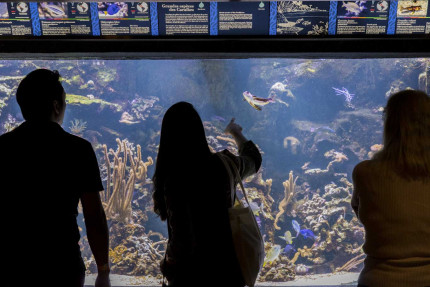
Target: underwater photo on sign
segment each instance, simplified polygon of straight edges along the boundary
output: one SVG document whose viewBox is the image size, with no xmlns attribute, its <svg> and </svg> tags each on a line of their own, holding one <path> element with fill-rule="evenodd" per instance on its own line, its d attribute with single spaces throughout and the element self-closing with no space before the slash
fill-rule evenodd
<svg viewBox="0 0 430 287">
<path fill-rule="evenodd" d="M 185 101 L 192 103 L 203 119 L 208 144 L 213 152 L 226 149 L 234 153 L 238 152 L 233 138 L 222 131 L 233 116 L 243 128 L 244 132 L 258 147 L 264 160 L 258 173 L 243 181 L 253 213 L 264 238 L 266 256 L 257 283 L 263 287 L 277 281 L 281 286 L 354 285 L 363 266 L 364 228 L 359 222 L 350 205 L 352 192 L 352 170 L 357 163 L 370 158 L 382 148 L 382 118 L 387 99 L 391 94 L 404 89 L 417 89 L 430 93 L 430 58 L 352 59 L 297 59 L 277 58 L 166 60 L 156 59 L 111 60 L 100 58 L 85 59 L 0 60 L 0 133 L 11 131 L 24 121 L 15 97 L 18 85 L 25 75 L 38 68 L 46 68 L 59 71 L 66 94 L 67 107 L 63 127 L 67 132 L 88 139 L 96 153 L 104 187 L 101 197 L 107 218 L 110 236 L 109 254 L 113 286 L 158 286 L 163 279 L 158 266 L 164 255 L 168 237 L 166 224 L 153 212 L 152 179 L 159 144 L 161 123 L 165 112 L 174 102 Z M 89 246 L 82 213 L 77 219 L 81 235 L 80 247 L 87 270 L 87 284 L 94 284 L 97 267 Z M 61 13 L 60 6 L 52 4 L 39 4 L 44 13 Z M 116 14 L 123 8 L 118 5 L 111 13 Z M 99 7 L 100 11 L 107 11 L 108 7 Z M 191 174 L 186 180 L 193 181 Z"/>
</svg>

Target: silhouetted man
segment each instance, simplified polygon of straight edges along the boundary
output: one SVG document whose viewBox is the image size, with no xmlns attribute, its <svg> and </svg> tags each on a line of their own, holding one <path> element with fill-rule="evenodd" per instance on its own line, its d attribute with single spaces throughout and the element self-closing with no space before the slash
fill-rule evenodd
<svg viewBox="0 0 430 287">
<path fill-rule="evenodd" d="M 84 286 L 85 268 L 78 243 L 80 236 L 76 219 L 78 203 L 81 199 L 89 243 L 98 267 L 99 274 L 95 285 L 101 287 L 110 286 L 109 279 L 108 250 L 109 238 L 105 215 L 99 194 L 103 189 L 96 157 L 90 143 L 83 139 L 65 132 L 61 127 L 66 107 L 65 92 L 59 80 L 59 72 L 41 69 L 29 73 L 20 83 L 16 96 L 25 122 L 12 131 L 0 136 L 0 181 L 2 242 L 1 246 L 2 274 L 0 278 L 0 286 Z"/>
</svg>

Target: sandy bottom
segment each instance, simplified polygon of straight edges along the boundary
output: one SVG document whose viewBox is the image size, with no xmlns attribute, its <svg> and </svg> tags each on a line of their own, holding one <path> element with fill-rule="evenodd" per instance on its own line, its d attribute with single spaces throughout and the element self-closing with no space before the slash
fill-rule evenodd
<svg viewBox="0 0 430 287">
<path fill-rule="evenodd" d="M 256 286 L 331 286 L 340 286 L 345 287 L 352 286 L 356 286 L 359 273 L 344 272 L 340 272 L 335 274 L 325 274 L 301 276 L 297 276 L 296 280 L 287 282 L 267 282 L 257 283 Z M 162 281 L 155 278 L 143 276 L 141 277 L 118 275 L 113 274 L 110 278 L 112 287 L 139 286 L 137 287 L 150 286 L 160 286 Z M 96 275 L 87 275 L 85 282 L 86 287 L 94 286 Z"/>
</svg>

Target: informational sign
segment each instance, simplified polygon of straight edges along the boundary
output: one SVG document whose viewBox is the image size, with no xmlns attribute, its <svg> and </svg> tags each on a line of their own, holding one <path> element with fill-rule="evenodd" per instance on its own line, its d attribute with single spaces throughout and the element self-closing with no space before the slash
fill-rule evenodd
<svg viewBox="0 0 430 287">
<path fill-rule="evenodd" d="M 37 6 L 41 29 L 43 36 L 58 35 L 92 35 L 90 13 L 90 2 L 39 2 Z"/>
<path fill-rule="evenodd" d="M 280 35 L 290 34 L 295 35 L 326 35 L 328 32 L 328 26 L 330 6 L 330 1 L 279 1 L 277 8 L 277 34 Z"/>
<path fill-rule="evenodd" d="M 426 34 L 430 33 L 430 19 L 429 4 L 427 0 L 425 1 L 398 1 L 397 11 L 396 34 Z"/>
<path fill-rule="evenodd" d="M 0 35 L 6 35 L 19 36 L 32 35 L 32 26 L 31 22 L 30 11 L 28 3 L 22 2 L 0 2 Z"/>
<path fill-rule="evenodd" d="M 210 2 L 184 2 L 170 3 L 162 2 L 158 4 L 158 13 L 159 35 L 209 35 L 209 24 Z"/>
<path fill-rule="evenodd" d="M 385 34 L 387 30 L 389 13 L 390 1 L 341 1 L 343 2 L 338 2 L 337 23 L 336 34 Z"/>
<path fill-rule="evenodd" d="M 150 2 L 98 2 L 98 14 L 100 25 L 101 35 L 150 35 Z"/>
<path fill-rule="evenodd" d="M 218 35 L 269 35 L 270 2 L 220 2 L 218 5 Z"/>
</svg>

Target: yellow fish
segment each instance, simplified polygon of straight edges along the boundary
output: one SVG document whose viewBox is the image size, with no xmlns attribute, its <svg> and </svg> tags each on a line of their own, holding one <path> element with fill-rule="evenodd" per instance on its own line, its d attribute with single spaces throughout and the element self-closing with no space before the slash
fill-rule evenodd
<svg viewBox="0 0 430 287">
<path fill-rule="evenodd" d="M 274 245 L 269 251 L 266 255 L 265 260 L 264 258 L 263 268 L 267 262 L 269 262 L 271 263 L 278 258 L 280 253 L 281 253 L 281 246 L 279 245 Z"/>
</svg>

